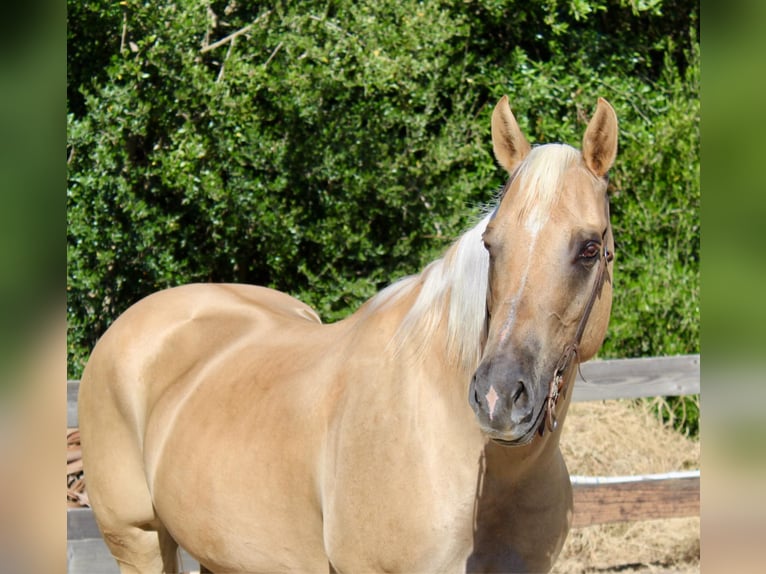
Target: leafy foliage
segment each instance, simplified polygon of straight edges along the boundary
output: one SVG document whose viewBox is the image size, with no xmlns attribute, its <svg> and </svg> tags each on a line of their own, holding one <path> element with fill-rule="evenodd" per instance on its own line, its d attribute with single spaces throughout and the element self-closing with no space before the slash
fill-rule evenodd
<svg viewBox="0 0 766 574">
<path fill-rule="evenodd" d="M 564 141 L 577 145 L 599 94 L 614 104 L 621 122 L 621 151 L 611 177 L 618 258 L 612 329 L 602 352 L 605 356 L 639 356 L 699 351 L 699 24 L 697 3 L 686 0 L 477 0 L 465 2 L 371 1 L 280 2 L 269 4 L 183 0 L 171 3 L 68 2 L 68 146 L 67 235 L 69 343 L 69 376 L 78 377 L 90 349 L 112 320 L 139 298 L 164 287 L 195 281 L 235 281 L 268 285 L 292 293 L 318 309 L 325 320 L 338 320 L 390 281 L 419 269 L 467 226 L 504 180 L 491 155 L 488 118 L 496 99 L 507 92 L 520 123 L 532 142 Z"/>
</svg>

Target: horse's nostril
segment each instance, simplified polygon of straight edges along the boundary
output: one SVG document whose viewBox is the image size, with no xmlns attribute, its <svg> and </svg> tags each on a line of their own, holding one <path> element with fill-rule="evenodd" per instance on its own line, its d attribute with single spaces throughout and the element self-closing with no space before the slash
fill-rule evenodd
<svg viewBox="0 0 766 574">
<path fill-rule="evenodd" d="M 513 403 L 515 404 L 524 399 L 527 394 L 525 386 L 523 382 L 519 380 L 518 386 L 514 393 L 512 397 Z"/>
<path fill-rule="evenodd" d="M 478 391 L 475 387 L 474 389 L 473 397 L 476 405 L 479 405 L 480 402 L 479 397 Z"/>
</svg>

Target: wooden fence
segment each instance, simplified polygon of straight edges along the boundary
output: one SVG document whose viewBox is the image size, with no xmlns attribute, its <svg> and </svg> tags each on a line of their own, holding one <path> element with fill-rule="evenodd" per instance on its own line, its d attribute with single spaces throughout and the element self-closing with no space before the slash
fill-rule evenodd
<svg viewBox="0 0 766 574">
<path fill-rule="evenodd" d="M 575 505 L 573 523 L 575 528 L 604 523 L 699 515 L 700 471 L 676 472 L 670 469 L 666 474 L 617 477 L 572 477 Z M 585 380 L 578 379 L 574 387 L 573 402 L 662 396 L 678 396 L 700 393 L 700 355 L 670 357 L 593 361 L 582 365 L 582 373 Z M 91 510 L 87 508 L 71 508 L 67 510 L 68 574 L 105 574 L 118 573 L 117 567 L 100 535 Z M 67 414 L 68 428 L 78 427 L 77 404 L 78 381 L 67 381 Z M 182 570 L 187 571 L 196 569 L 199 565 L 183 550 L 181 556 Z"/>
</svg>

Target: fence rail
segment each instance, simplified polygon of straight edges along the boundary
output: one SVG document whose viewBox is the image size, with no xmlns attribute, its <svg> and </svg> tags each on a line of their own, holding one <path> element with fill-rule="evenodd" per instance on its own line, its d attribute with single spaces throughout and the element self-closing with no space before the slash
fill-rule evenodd
<svg viewBox="0 0 766 574">
<path fill-rule="evenodd" d="M 659 475 L 615 477 L 572 477 L 574 496 L 573 527 L 578 528 L 596 524 L 699 515 L 700 474 L 697 470 L 683 473 L 675 472 Z M 700 355 L 683 356 L 593 361 L 582 365 L 580 377 L 574 387 L 573 401 L 577 402 L 661 396 L 678 396 L 700 393 Z M 87 508 L 71 508 L 67 510 L 68 574 L 100 572 L 118 572 L 117 566 L 101 538 L 91 510 Z M 69 380 L 67 384 L 67 421 L 70 428 L 78 427 L 77 400 L 79 381 Z M 181 563 L 185 572 L 198 564 L 182 550 Z"/>
<path fill-rule="evenodd" d="M 573 401 L 578 402 L 597 400 L 626 399 L 660 396 L 676 396 L 700 394 L 700 355 L 682 355 L 666 357 L 619 359 L 586 362 L 581 367 L 582 377 L 578 379 L 574 387 Z"/>
</svg>

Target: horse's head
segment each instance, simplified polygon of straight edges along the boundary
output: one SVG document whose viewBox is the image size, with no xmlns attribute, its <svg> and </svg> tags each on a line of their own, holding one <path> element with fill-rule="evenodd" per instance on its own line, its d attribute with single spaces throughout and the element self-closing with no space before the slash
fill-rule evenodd
<svg viewBox="0 0 766 574">
<path fill-rule="evenodd" d="M 595 355 L 605 336 L 611 308 L 611 264 L 613 245 L 607 194 L 607 173 L 617 155 L 617 118 L 611 106 L 601 98 L 584 135 L 581 153 L 568 146 L 555 144 L 530 148 L 510 109 L 506 96 L 495 107 L 492 118 L 492 136 L 495 158 L 511 174 L 499 204 L 482 237 L 490 255 L 489 284 L 487 299 L 488 326 L 482 359 L 470 385 L 469 400 L 482 429 L 494 440 L 509 444 L 527 444 L 537 433 L 555 426 L 556 401 L 574 374 L 576 364 Z"/>
</svg>

